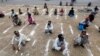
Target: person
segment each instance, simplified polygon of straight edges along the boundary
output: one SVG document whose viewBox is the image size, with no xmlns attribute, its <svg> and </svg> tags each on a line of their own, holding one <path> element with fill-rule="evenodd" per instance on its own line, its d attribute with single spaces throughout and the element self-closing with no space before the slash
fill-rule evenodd
<svg viewBox="0 0 100 56">
<path fill-rule="evenodd" d="M 19 7 L 19 14 L 23 14 L 23 13 Z"/>
<path fill-rule="evenodd" d="M 90 1 L 87 6 L 87 7 L 91 7 L 92 3 Z"/>
<path fill-rule="evenodd" d="M 73 17 L 75 15 L 74 12 L 74 8 L 72 7 L 68 14 L 68 16 Z"/>
<path fill-rule="evenodd" d="M 30 42 L 30 38 L 28 38 L 23 34 L 18 31 L 14 31 L 14 36 L 12 38 L 11 42 L 13 50 L 18 51 L 20 51 L 22 47 L 24 47 L 29 40 Z"/>
<path fill-rule="evenodd" d="M 68 2 L 66 2 L 66 6 L 68 6 Z"/>
<path fill-rule="evenodd" d="M 96 14 L 97 14 L 99 10 L 98 6 L 95 6 L 94 11 Z"/>
<path fill-rule="evenodd" d="M 60 1 L 59 5 L 62 6 L 62 1 Z"/>
<path fill-rule="evenodd" d="M 49 33 L 52 34 L 53 26 L 52 21 L 48 21 L 48 22 L 45 26 L 45 33 Z"/>
<path fill-rule="evenodd" d="M 90 26 L 89 25 L 90 22 L 88 17 L 82 22 L 84 29 L 88 29 L 86 28 Z"/>
<path fill-rule="evenodd" d="M 32 19 L 31 13 L 28 12 L 28 19 L 29 25 L 34 24 L 36 24 L 35 19 Z"/>
<path fill-rule="evenodd" d="M 35 5 L 34 9 L 35 8 L 33 12 L 35 16 L 36 15 L 40 15 L 39 14 L 37 7 Z"/>
<path fill-rule="evenodd" d="M 54 15 L 57 15 L 57 9 L 54 10 Z"/>
<path fill-rule="evenodd" d="M 82 48 L 86 47 L 84 45 L 87 43 L 89 43 L 87 32 L 84 30 L 83 30 L 80 35 L 76 38 L 75 37 L 74 43 L 74 47 L 79 46 L 84 47 Z"/>
<path fill-rule="evenodd" d="M 65 40 L 63 34 L 58 34 L 58 37 L 55 39 L 53 43 L 52 50 L 60 51 L 64 54 L 62 55 L 65 55 L 64 52 L 67 52 L 68 48 L 67 50 L 68 44 Z"/>
<path fill-rule="evenodd" d="M 100 31 L 100 26 L 99 28 L 99 33 Z"/>
<path fill-rule="evenodd" d="M 44 9 L 47 8 L 48 8 L 47 5 L 47 3 L 44 3 Z"/>
<path fill-rule="evenodd" d="M 48 15 L 49 13 L 48 8 L 46 8 L 46 12 L 45 15 Z"/>
<path fill-rule="evenodd" d="M 6 17 L 5 16 L 4 14 L 1 10 L 0 12 L 0 18 Z"/>
<path fill-rule="evenodd" d="M 14 10 L 15 9 L 11 9 L 11 16 L 12 20 L 13 18 L 16 14 Z"/>
<path fill-rule="evenodd" d="M 89 16 L 90 23 L 91 22 L 93 22 L 95 17 L 95 14 L 92 12 Z"/>
<path fill-rule="evenodd" d="M 17 14 L 15 16 L 14 14 L 13 21 L 14 26 L 19 26 L 23 23 L 22 22 L 19 18 Z"/>
<path fill-rule="evenodd" d="M 60 16 L 63 16 L 64 12 L 63 8 L 61 8 L 60 12 Z"/>
</svg>

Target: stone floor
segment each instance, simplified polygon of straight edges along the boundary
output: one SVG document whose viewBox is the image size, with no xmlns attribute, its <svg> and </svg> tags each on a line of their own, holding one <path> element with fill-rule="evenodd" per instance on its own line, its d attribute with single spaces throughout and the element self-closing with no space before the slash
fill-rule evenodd
<svg viewBox="0 0 100 56">
<path fill-rule="evenodd" d="M 48 8 L 49 6 L 49 15 L 44 15 L 44 10 L 42 5 L 39 5 L 37 6 L 40 13 L 40 15 L 38 16 L 31 15 L 35 18 L 37 25 L 28 25 L 27 19 L 27 15 L 25 15 L 26 11 L 26 8 L 28 7 L 24 7 L 20 5 L 7 5 L 5 6 L 0 6 L 0 10 L 4 12 L 6 15 L 6 17 L 2 18 L 0 18 L 0 56 L 64 56 L 60 53 L 62 52 L 55 52 L 51 50 L 53 38 L 54 39 L 56 38 L 58 34 L 63 32 L 64 36 L 66 40 L 69 44 L 68 49 L 70 50 L 68 50 L 69 52 L 68 53 L 66 52 L 70 56 L 100 56 L 100 43 L 99 36 L 100 38 L 100 33 L 98 33 L 98 31 L 97 27 L 99 27 L 100 25 L 100 12 L 97 14 L 95 19 L 93 23 L 91 23 L 89 29 L 88 27 L 87 31 L 89 35 L 89 37 L 90 45 L 86 46 L 86 48 L 82 48 L 80 47 L 74 48 L 73 45 L 73 41 L 75 37 L 77 37 L 78 34 L 80 34 L 80 32 L 77 27 L 79 22 L 86 18 L 89 14 L 89 13 L 82 12 L 78 12 L 78 8 L 79 9 L 85 8 L 82 6 L 76 6 L 74 7 L 75 9 L 76 16 L 72 18 L 68 17 L 67 14 L 71 7 L 69 5 L 68 7 L 64 6 L 60 7 L 61 6 L 53 6 L 49 5 Z M 16 54 L 15 51 L 12 50 L 11 45 L 11 40 L 13 35 L 13 31 L 15 30 L 19 30 L 20 31 L 28 37 L 31 38 L 31 41 L 27 43 L 26 47 L 25 47 L 20 51 Z M 18 13 L 18 8 L 21 8 L 24 13 L 23 15 L 19 15 L 19 17 L 22 21 L 23 22 L 22 26 L 18 27 L 19 26 L 14 27 L 12 23 L 11 18 L 9 18 L 10 14 L 10 11 L 12 8 L 15 9 L 16 13 Z M 45 25 L 46 24 L 48 20 L 51 20 L 52 21 L 54 26 L 53 33 L 52 35 L 48 35 L 44 33 L 44 29 Z M 60 15 L 55 16 L 54 17 L 53 12 L 56 7 L 59 11 L 62 7 L 65 11 L 64 16 L 58 16 Z M 30 9 L 31 14 L 34 8 L 34 6 L 30 6 L 29 9 L 30 7 Z"/>
</svg>

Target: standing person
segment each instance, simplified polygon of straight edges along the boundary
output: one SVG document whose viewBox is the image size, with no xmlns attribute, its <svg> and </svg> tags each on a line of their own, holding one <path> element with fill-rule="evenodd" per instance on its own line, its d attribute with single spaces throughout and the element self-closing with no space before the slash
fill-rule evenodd
<svg viewBox="0 0 100 56">
<path fill-rule="evenodd" d="M 44 3 L 44 9 L 47 8 L 48 8 L 47 5 L 47 3 Z"/>
<path fill-rule="evenodd" d="M 19 7 L 19 14 L 23 14 L 23 13 Z"/>
<path fill-rule="evenodd" d="M 68 16 L 73 17 L 75 15 L 74 8 L 72 7 L 68 14 Z"/>
<path fill-rule="evenodd" d="M 60 16 L 63 16 L 64 12 L 63 8 L 61 8 L 60 12 Z"/>
<path fill-rule="evenodd" d="M 57 38 L 54 40 L 52 50 L 61 51 L 62 51 L 62 52 L 64 56 L 64 52 L 67 52 L 67 48 L 68 44 L 65 40 L 63 34 L 59 34 Z"/>
<path fill-rule="evenodd" d="M 52 34 L 53 26 L 52 21 L 48 21 L 48 22 L 45 26 L 45 33 L 49 33 Z"/>
<path fill-rule="evenodd" d="M 57 15 L 57 9 L 54 10 L 54 15 Z"/>
<path fill-rule="evenodd" d="M 62 1 L 60 1 L 59 5 L 62 6 Z"/>
<path fill-rule="evenodd" d="M 14 31 L 14 35 L 11 41 L 12 46 L 13 50 L 18 51 L 20 51 L 22 47 L 24 47 L 28 41 L 30 41 L 29 37 L 28 39 L 24 34 L 17 32 L 19 31 Z"/>
<path fill-rule="evenodd" d="M 36 24 L 35 19 L 32 19 L 31 13 L 28 12 L 28 19 L 29 25 L 34 24 Z"/>
<path fill-rule="evenodd" d="M 39 13 L 37 7 L 35 5 L 34 9 L 33 13 L 35 14 L 33 15 L 39 15 Z"/>
</svg>

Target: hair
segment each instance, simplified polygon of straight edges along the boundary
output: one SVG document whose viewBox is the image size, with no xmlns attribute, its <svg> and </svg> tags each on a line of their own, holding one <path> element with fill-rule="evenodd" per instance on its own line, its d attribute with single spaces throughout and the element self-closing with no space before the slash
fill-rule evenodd
<svg viewBox="0 0 100 56">
<path fill-rule="evenodd" d="M 14 34 L 20 33 L 18 31 L 14 31 Z"/>
<path fill-rule="evenodd" d="M 58 35 L 59 41 L 64 41 L 64 38 L 62 34 L 60 34 Z"/>
</svg>

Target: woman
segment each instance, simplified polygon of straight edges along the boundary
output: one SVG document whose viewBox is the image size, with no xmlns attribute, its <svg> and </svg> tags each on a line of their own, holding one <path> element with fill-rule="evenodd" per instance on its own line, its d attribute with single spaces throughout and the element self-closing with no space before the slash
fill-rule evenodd
<svg viewBox="0 0 100 56">
<path fill-rule="evenodd" d="M 31 14 L 28 12 L 28 19 L 29 25 L 34 24 L 36 24 L 35 19 L 32 20 Z"/>
<path fill-rule="evenodd" d="M 51 21 L 47 21 L 49 22 L 45 25 L 45 33 L 49 33 L 52 34 L 53 26 L 52 22 Z"/>
</svg>

